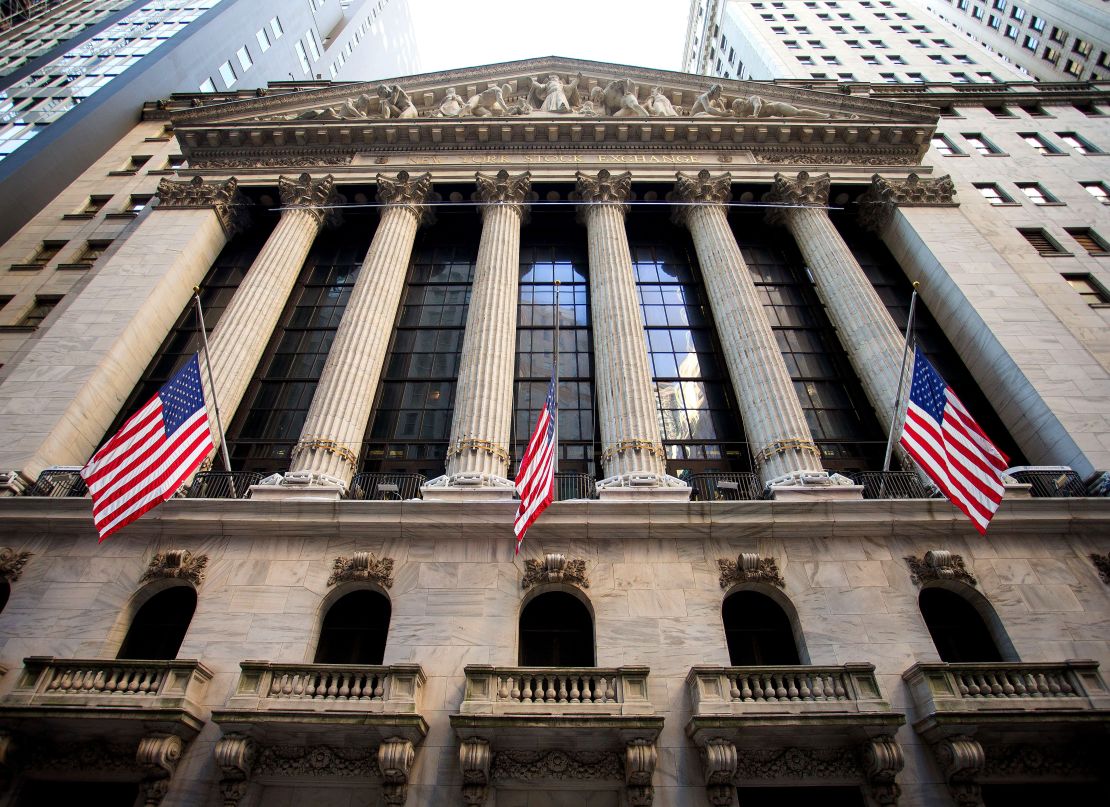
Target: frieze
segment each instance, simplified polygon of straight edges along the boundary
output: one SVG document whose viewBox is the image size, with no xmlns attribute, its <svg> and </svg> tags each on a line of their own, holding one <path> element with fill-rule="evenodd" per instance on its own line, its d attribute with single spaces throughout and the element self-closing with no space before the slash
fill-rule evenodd
<svg viewBox="0 0 1110 807">
<path fill-rule="evenodd" d="M 722 589 L 741 583 L 764 583 L 776 586 L 780 588 L 785 588 L 785 582 L 774 559 L 770 557 L 760 557 L 754 553 L 741 553 L 735 561 L 728 559 L 718 559 L 718 565 L 720 573 L 720 585 Z"/>
<path fill-rule="evenodd" d="M 793 748 L 770 750 L 738 749 L 736 776 L 738 781 L 761 780 L 860 779 L 863 774 L 854 748 Z"/>
<path fill-rule="evenodd" d="M 511 780 L 533 781 L 543 780 L 624 780 L 625 766 L 621 755 L 615 752 L 574 752 L 555 750 L 551 751 L 496 751 L 492 753 L 491 778 L 498 781 Z"/>
<path fill-rule="evenodd" d="M 1110 554 L 1101 555 L 1093 553 L 1089 556 L 1104 583 L 1110 586 Z"/>
<path fill-rule="evenodd" d="M 26 563 L 33 554 L 27 551 L 16 551 L 9 547 L 4 547 L 0 549 L 0 578 L 8 581 L 9 583 L 18 580 Z"/>
<path fill-rule="evenodd" d="M 977 586 L 977 580 L 966 567 L 964 560 L 961 555 L 942 550 L 931 550 L 922 558 L 907 555 L 904 559 L 910 568 L 911 580 L 916 586 L 921 586 L 926 583 L 941 580 L 954 580 L 963 582 L 973 586 Z"/>
<path fill-rule="evenodd" d="M 589 587 L 585 561 L 581 559 L 569 559 L 561 553 L 549 553 L 541 560 L 529 559 L 525 560 L 525 572 L 521 586 L 524 590 L 543 583 L 564 583 L 584 588 Z"/>
<path fill-rule="evenodd" d="M 137 773 L 142 769 L 136 757 L 138 743 L 129 744 L 109 743 L 100 741 L 83 743 L 56 743 L 20 739 L 18 750 L 20 769 L 35 771 L 85 771 L 102 773 L 119 772 L 130 774 Z"/>
<path fill-rule="evenodd" d="M 332 573 L 327 583 L 328 587 L 343 582 L 369 582 L 377 584 L 386 589 L 391 588 L 393 581 L 392 575 L 394 564 L 394 559 L 387 557 L 378 557 L 372 553 L 366 552 L 356 552 L 352 557 L 337 557 L 334 562 Z"/>
<path fill-rule="evenodd" d="M 1071 781 L 1089 778 L 1098 778 L 1104 764 L 1097 756 L 1091 746 L 1078 744 L 1061 746 L 1054 743 L 1034 744 L 1008 744 L 1002 743 L 985 748 L 984 761 L 979 777 L 980 781 L 1027 779 L 1040 777 Z"/>
<path fill-rule="evenodd" d="M 340 153 L 312 153 L 296 152 L 278 156 L 268 151 L 269 156 L 253 155 L 208 155 L 194 152 L 189 155 L 189 167 L 193 169 L 225 169 L 306 168 L 328 166 L 339 166 L 350 165 L 354 156 L 354 152 Z"/>
<path fill-rule="evenodd" d="M 765 164 L 822 165 L 844 164 L 848 165 L 891 166 L 918 165 L 921 161 L 917 152 L 901 154 L 878 151 L 872 154 L 850 150 L 836 151 L 792 151 L 780 150 L 766 151 L 754 150 L 753 154 L 757 162 Z"/>
<path fill-rule="evenodd" d="M 194 554 L 188 551 L 179 549 L 156 554 L 150 562 L 146 571 L 140 580 L 140 584 L 159 579 L 182 579 L 198 585 L 203 581 L 208 560 L 208 556 L 204 554 Z"/>
<path fill-rule="evenodd" d="M 381 773 L 378 763 L 376 749 L 359 749 L 326 746 L 299 746 L 264 746 L 259 749 L 252 771 L 254 777 L 272 776 L 362 778 L 381 779 Z"/>
</svg>

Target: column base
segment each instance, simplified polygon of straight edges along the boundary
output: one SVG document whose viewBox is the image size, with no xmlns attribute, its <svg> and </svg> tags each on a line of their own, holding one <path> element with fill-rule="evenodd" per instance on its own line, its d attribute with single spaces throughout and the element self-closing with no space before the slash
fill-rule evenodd
<svg viewBox="0 0 1110 807">
<path fill-rule="evenodd" d="M 440 476 L 420 487 L 423 500 L 438 501 L 512 501 L 515 494 L 515 486 L 510 480 L 490 474 L 462 473 L 449 476 Z"/>
<path fill-rule="evenodd" d="M 835 473 L 831 474 L 823 471 L 802 471 L 780 477 L 767 483 L 771 499 L 783 501 L 846 500 L 859 500 L 863 498 L 863 486 L 855 484 L 846 477 Z"/>
<path fill-rule="evenodd" d="M 266 480 L 273 483 L 250 486 L 249 496 L 253 499 L 272 501 L 279 500 L 315 500 L 336 501 L 344 498 L 347 492 L 347 486 L 343 480 L 311 471 L 289 472 L 283 476 L 276 474 Z"/>
<path fill-rule="evenodd" d="M 689 502 L 692 490 L 683 480 L 665 474 L 643 473 L 633 473 L 614 476 L 597 482 L 598 499 L 606 501 L 640 501 Z"/>
<path fill-rule="evenodd" d="M 1004 499 L 1025 499 L 1032 498 L 1032 484 L 1014 483 L 1004 482 Z"/>
</svg>

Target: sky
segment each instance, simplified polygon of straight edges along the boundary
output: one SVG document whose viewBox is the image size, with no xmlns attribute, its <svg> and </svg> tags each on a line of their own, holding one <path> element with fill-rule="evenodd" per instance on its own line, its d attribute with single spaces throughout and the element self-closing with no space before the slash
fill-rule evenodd
<svg viewBox="0 0 1110 807">
<path fill-rule="evenodd" d="M 685 35 L 689 0 L 659 0 L 650 4 L 633 0 L 560 0 L 546 3 L 526 0 L 409 0 L 420 45 L 423 73 L 552 55 L 669 70 L 679 70 Z"/>
</svg>

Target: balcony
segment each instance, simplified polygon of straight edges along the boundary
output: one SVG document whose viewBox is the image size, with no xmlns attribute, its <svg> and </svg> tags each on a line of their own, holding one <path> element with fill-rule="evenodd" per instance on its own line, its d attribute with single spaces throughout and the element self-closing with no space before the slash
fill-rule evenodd
<svg viewBox="0 0 1110 807">
<path fill-rule="evenodd" d="M 288 777 L 303 774 L 379 786 L 386 804 L 403 804 L 409 775 L 418 746 L 426 735 L 429 727 L 420 712 L 425 677 L 420 665 L 406 664 L 383 666 L 328 664 L 291 664 L 244 660 L 236 688 L 224 708 L 213 710 L 212 719 L 224 733 L 213 751 L 222 774 L 221 789 L 242 799 L 253 785 L 290 781 Z"/>
<path fill-rule="evenodd" d="M 596 668 L 466 666 L 466 689 L 460 712 L 450 718 L 461 745 L 460 758 L 464 782 L 464 800 L 469 804 L 483 804 L 490 787 L 535 778 L 553 780 L 542 787 L 557 788 L 556 780 L 587 779 L 609 781 L 614 789 L 626 788 L 629 804 L 650 804 L 653 796 L 651 781 L 657 758 L 655 743 L 663 724 L 647 696 L 647 667 Z"/>
<path fill-rule="evenodd" d="M 352 500 L 408 500 L 422 498 L 421 487 L 427 481 L 424 475 L 412 473 L 376 473 L 365 472 L 354 475 L 347 497 Z"/>
<path fill-rule="evenodd" d="M 254 472 L 223 472 L 209 471 L 197 473 L 185 494 L 185 498 L 196 499 L 241 499 L 246 498 L 251 486 L 259 484 L 263 474 Z"/>
<path fill-rule="evenodd" d="M 754 473 L 744 472 L 705 472 L 691 474 L 688 480 L 692 490 L 692 501 L 752 501 L 764 498 L 763 485 Z"/>
<path fill-rule="evenodd" d="M 889 796 L 898 792 L 894 779 L 903 766 L 902 752 L 893 735 L 906 720 L 882 698 L 872 664 L 849 664 L 841 666 L 812 666 L 694 667 L 686 679 L 692 714 L 685 731 L 701 750 L 710 804 L 730 804 L 735 787 L 744 784 L 782 785 L 782 776 L 822 780 L 822 784 L 864 785 L 877 803 L 890 803 Z M 781 763 L 784 759 L 788 762 L 786 774 Z"/>
<path fill-rule="evenodd" d="M 927 499 L 933 496 L 925 486 L 916 472 L 888 471 L 886 472 L 861 472 L 851 475 L 855 483 L 863 486 L 863 499 Z"/>
</svg>

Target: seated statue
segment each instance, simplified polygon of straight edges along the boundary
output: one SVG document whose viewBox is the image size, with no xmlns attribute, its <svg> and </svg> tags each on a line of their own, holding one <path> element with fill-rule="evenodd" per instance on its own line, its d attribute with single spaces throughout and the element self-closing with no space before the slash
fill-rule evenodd
<svg viewBox="0 0 1110 807">
<path fill-rule="evenodd" d="M 650 116 L 667 117 L 677 116 L 678 113 L 672 103 L 662 91 L 660 87 L 656 86 L 651 88 L 649 96 L 644 105 Z"/>
<path fill-rule="evenodd" d="M 414 118 L 418 117 L 418 111 L 405 91 L 397 85 L 389 85 L 383 84 L 378 89 L 381 117 L 386 119 L 395 118 L 401 119 Z"/>
<path fill-rule="evenodd" d="M 504 97 L 508 85 L 504 87 L 494 87 L 488 88 L 473 96 L 468 100 L 462 114 L 480 117 L 509 115 L 510 111 Z"/>
<path fill-rule="evenodd" d="M 736 98 L 732 104 L 732 110 L 739 117 L 764 118 L 806 117 L 829 118 L 828 114 L 800 108 L 784 102 L 767 101 L 756 94 L 747 98 Z"/>
<path fill-rule="evenodd" d="M 600 114 L 619 117 L 634 116 L 648 116 L 648 111 L 638 102 L 635 87 L 628 78 L 611 81 L 604 89 L 595 86 L 591 92 L 590 100 L 595 110 Z"/>
<path fill-rule="evenodd" d="M 455 88 L 449 88 L 444 99 L 433 114 L 436 117 L 459 117 L 467 107 L 466 102 L 457 93 Z"/>
<path fill-rule="evenodd" d="M 338 105 L 321 109 L 308 110 L 297 115 L 298 119 L 327 121 L 332 120 L 355 120 L 376 117 L 373 113 L 378 107 L 377 99 L 372 98 L 365 93 Z"/>
<path fill-rule="evenodd" d="M 721 98 L 723 88 L 718 84 L 712 84 L 706 92 L 698 96 L 691 108 L 690 113 L 693 117 L 714 116 L 729 116 L 730 114 Z"/>
</svg>

